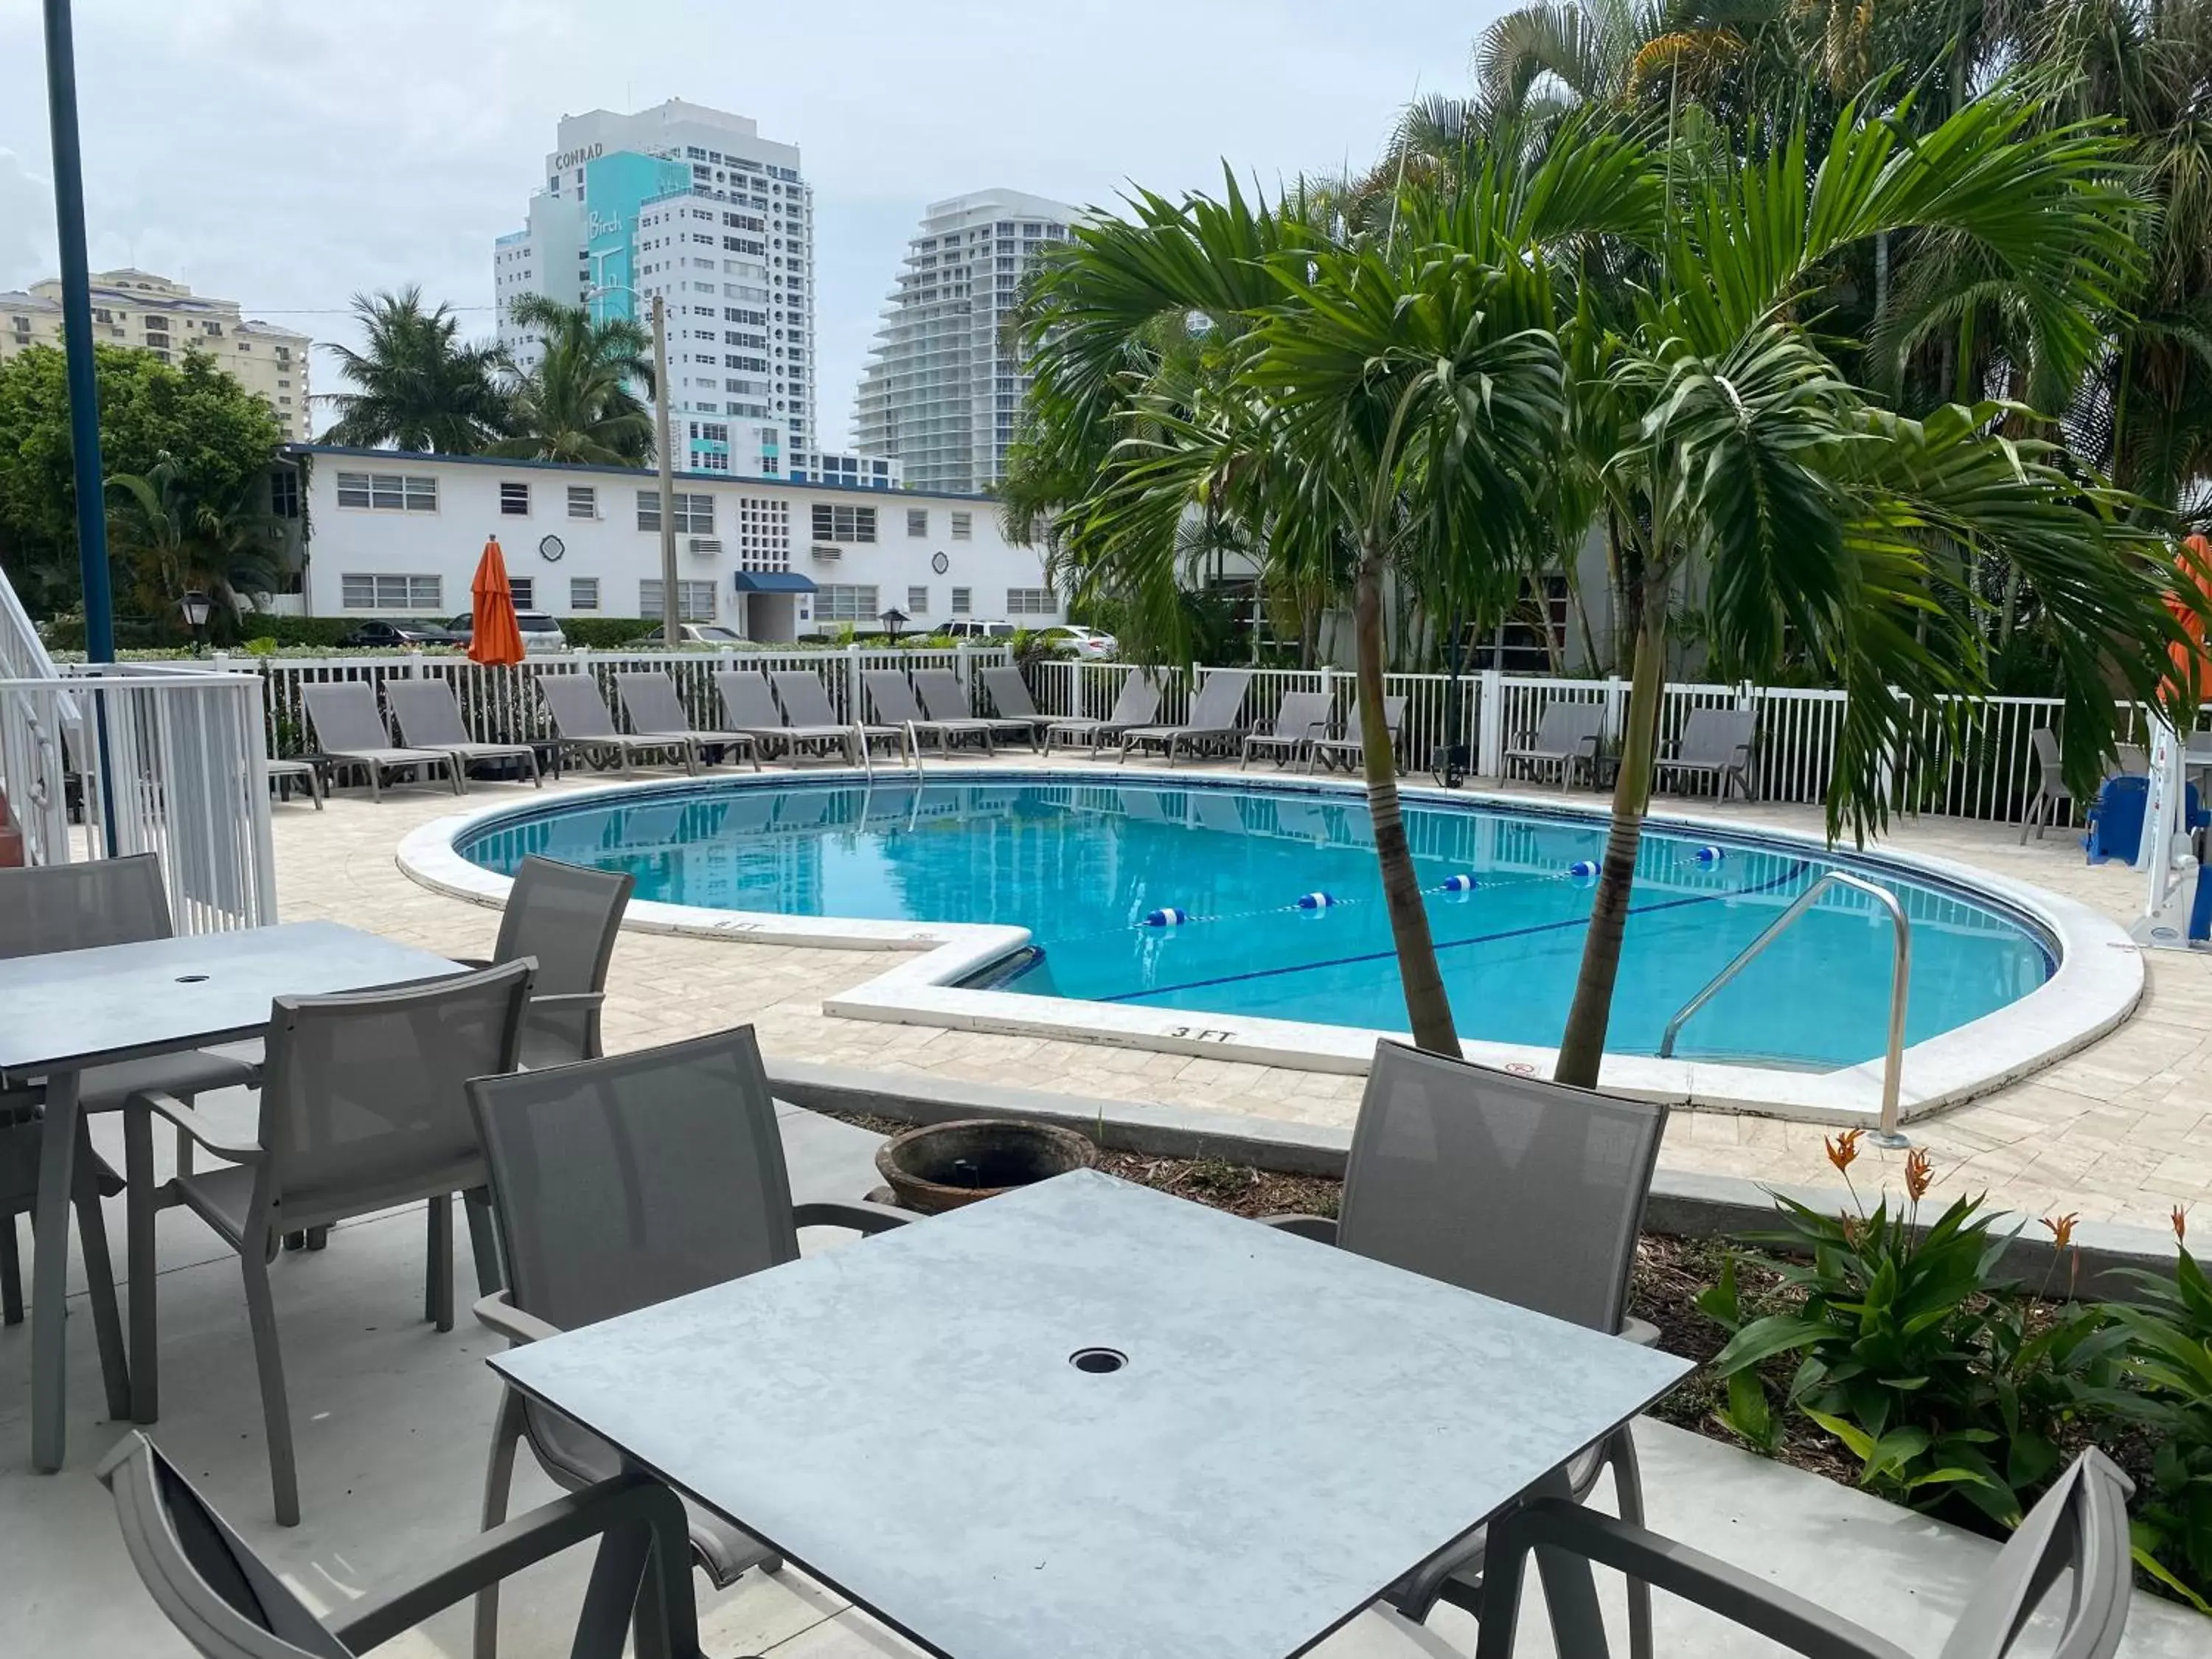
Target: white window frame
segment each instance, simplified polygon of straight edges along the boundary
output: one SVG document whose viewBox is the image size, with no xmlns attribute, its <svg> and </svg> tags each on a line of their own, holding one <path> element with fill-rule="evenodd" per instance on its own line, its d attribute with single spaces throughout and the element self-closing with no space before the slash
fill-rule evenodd
<svg viewBox="0 0 2212 1659">
<path fill-rule="evenodd" d="M 825 584 L 819 586 L 815 596 L 813 610 L 815 621 L 860 623 L 875 622 L 880 617 L 879 590 L 875 584 Z"/>
<path fill-rule="evenodd" d="M 878 538 L 877 509 L 872 505 L 822 502 L 812 502 L 810 518 L 814 542 L 845 544 L 874 544 Z"/>
<path fill-rule="evenodd" d="M 1019 617 L 1045 617 L 1055 614 L 1059 609 L 1056 593 L 1048 587 L 1037 588 L 1009 588 L 1006 592 L 1005 615 L 1010 618 Z"/>
<path fill-rule="evenodd" d="M 951 613 L 955 616 L 967 616 L 972 614 L 972 591 L 970 587 L 955 586 L 951 592 Z"/>
<path fill-rule="evenodd" d="M 518 611 L 535 611 L 534 576 L 516 576 L 510 578 L 510 588 L 514 605 Z"/>
<path fill-rule="evenodd" d="M 600 607 L 600 578 L 577 576 L 569 578 L 568 610 L 578 612 L 597 612 Z"/>
<path fill-rule="evenodd" d="M 406 615 L 442 615 L 442 578 L 435 574 L 349 572 L 341 574 L 341 610 L 351 611 L 393 611 Z M 367 584 L 365 603 L 362 584 Z"/>
<path fill-rule="evenodd" d="M 973 512 L 955 510 L 951 513 L 951 538 L 956 540 L 971 540 L 973 533 Z"/>
<path fill-rule="evenodd" d="M 928 511 L 925 508 L 908 508 L 906 513 L 907 525 L 907 534 L 908 538 L 927 538 L 928 532 Z"/>
<path fill-rule="evenodd" d="M 711 623 L 716 620 L 716 584 L 711 580 L 679 579 L 678 599 L 679 622 Z M 660 577 L 641 578 L 639 586 L 639 616 L 643 618 L 659 618 L 663 615 Z"/>
<path fill-rule="evenodd" d="M 350 510 L 424 512 L 438 512 L 438 481 L 434 476 L 341 471 L 335 475 L 337 506 Z"/>
<path fill-rule="evenodd" d="M 501 480 L 499 484 L 499 509 L 501 516 L 529 517 L 531 514 L 531 489 L 528 482 Z"/>
<path fill-rule="evenodd" d="M 567 515 L 570 520 L 597 520 L 599 514 L 595 485 L 571 485 L 567 488 Z"/>
<path fill-rule="evenodd" d="M 907 592 L 907 611 L 910 617 L 917 618 L 928 615 L 929 589 L 927 586 L 908 586 Z"/>
</svg>

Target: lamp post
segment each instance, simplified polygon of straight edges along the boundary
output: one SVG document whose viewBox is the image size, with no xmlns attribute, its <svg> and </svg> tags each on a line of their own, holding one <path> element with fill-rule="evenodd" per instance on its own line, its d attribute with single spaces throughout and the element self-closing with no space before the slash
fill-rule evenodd
<svg viewBox="0 0 2212 1659">
<path fill-rule="evenodd" d="M 895 647 L 897 643 L 900 629 L 910 618 L 895 607 L 880 613 L 879 620 L 884 626 L 891 644 Z"/>
<path fill-rule="evenodd" d="M 196 657 L 203 654 L 205 629 L 211 611 L 211 603 L 206 592 L 195 589 L 187 592 L 181 596 L 179 608 L 193 637 L 193 653 Z"/>
<path fill-rule="evenodd" d="M 657 293 L 650 296 L 650 316 L 653 343 L 656 437 L 659 503 L 659 528 L 663 586 L 662 619 L 664 645 L 672 650 L 680 643 L 681 628 L 672 487 L 672 448 L 666 354 L 665 309 L 664 297 Z M 642 296 L 628 285 L 599 283 L 586 292 L 586 303 L 605 293 L 619 292 L 629 295 L 633 301 Z"/>
</svg>

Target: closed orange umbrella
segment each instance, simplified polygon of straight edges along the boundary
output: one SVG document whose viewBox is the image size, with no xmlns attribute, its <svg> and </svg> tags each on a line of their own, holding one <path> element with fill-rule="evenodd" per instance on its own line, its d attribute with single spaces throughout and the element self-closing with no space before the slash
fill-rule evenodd
<svg viewBox="0 0 2212 1659">
<path fill-rule="evenodd" d="M 472 631 L 467 654 L 472 661 L 492 665 L 512 665 L 524 661 L 525 652 L 503 555 L 495 536 L 488 540 L 471 584 L 472 606 Z"/>
<path fill-rule="evenodd" d="M 2173 592 L 2166 596 L 2166 605 L 2187 637 L 2187 642 L 2174 641 L 2168 648 L 2173 671 L 2166 683 L 2185 691 L 2192 705 L 2212 700 L 2212 653 L 2208 653 L 2205 610 L 2212 610 L 2212 543 L 2200 534 L 2185 538 L 2176 566 L 2184 584 L 2196 591 L 2192 593 Z"/>
</svg>

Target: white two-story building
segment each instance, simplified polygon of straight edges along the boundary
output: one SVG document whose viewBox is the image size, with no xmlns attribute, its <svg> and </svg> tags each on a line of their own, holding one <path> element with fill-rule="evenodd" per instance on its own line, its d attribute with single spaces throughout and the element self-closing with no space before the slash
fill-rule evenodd
<svg viewBox="0 0 2212 1659">
<path fill-rule="evenodd" d="M 468 609 L 471 580 L 488 537 L 500 539 L 519 607 L 563 617 L 659 617 L 662 613 L 660 497 L 655 473 L 635 469 L 301 445 L 288 447 L 273 494 L 278 513 L 299 519 L 305 562 L 301 609 L 316 617 L 437 618 Z M 912 633 L 966 617 L 1037 628 L 1066 619 L 1038 550 L 1007 543 L 991 499 L 826 483 L 679 472 L 673 485 L 681 616 L 690 621 L 721 623 L 763 644 L 853 628 L 876 632 L 884 611 L 902 611 Z"/>
</svg>

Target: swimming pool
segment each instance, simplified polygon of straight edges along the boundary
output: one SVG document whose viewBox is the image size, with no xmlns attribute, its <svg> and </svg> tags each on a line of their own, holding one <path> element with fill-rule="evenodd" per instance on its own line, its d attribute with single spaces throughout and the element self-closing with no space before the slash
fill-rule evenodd
<svg viewBox="0 0 2212 1659">
<path fill-rule="evenodd" d="M 634 874 L 639 901 L 718 913 L 1026 929 L 1029 946 L 966 978 L 1013 996 L 1256 1021 L 1402 1032 L 1406 1024 L 1363 797 L 1355 793 L 1285 783 L 1130 781 L 1056 775 L 866 783 L 841 775 L 595 793 L 571 802 L 485 816 L 447 842 L 463 861 L 501 876 L 531 853 Z M 1840 866 L 1869 874 L 1899 896 L 1913 926 L 1907 1041 L 1918 1045 L 2008 1008 L 2047 985 L 2061 955 L 2051 933 L 2023 910 L 1943 878 L 1836 856 L 1796 840 L 1653 824 L 1644 843 L 1607 1048 L 1619 1054 L 1655 1054 L 1668 1018 L 1824 870 Z M 1469 1040 L 1543 1048 L 1556 1045 L 1571 999 L 1594 884 L 1571 872 L 1601 854 L 1603 819 L 1525 802 L 1455 799 L 1407 802 L 1407 825 L 1457 1023 Z M 1891 939 L 1887 920 L 1863 896 L 1836 888 L 1683 1030 L 1677 1055 L 1771 1069 L 1828 1071 L 1877 1057 L 1885 1048 Z"/>
</svg>

